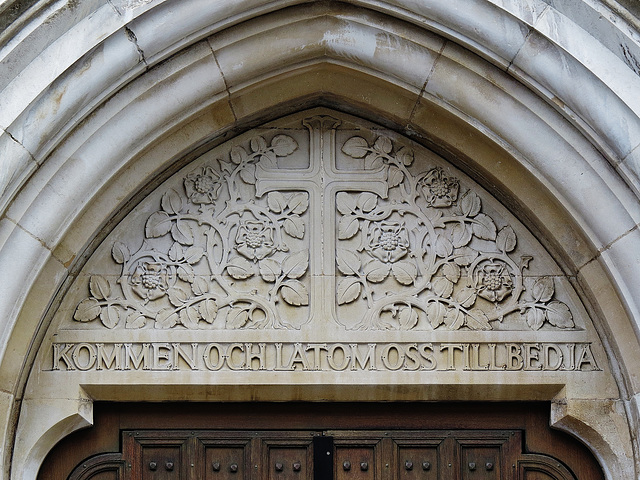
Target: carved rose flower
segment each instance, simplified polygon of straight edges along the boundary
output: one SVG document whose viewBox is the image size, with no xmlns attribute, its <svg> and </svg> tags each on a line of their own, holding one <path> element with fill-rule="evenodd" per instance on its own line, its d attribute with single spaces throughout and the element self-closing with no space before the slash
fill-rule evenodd
<svg viewBox="0 0 640 480">
<path fill-rule="evenodd" d="M 154 262 L 143 262 L 137 266 L 130 280 L 133 291 L 143 299 L 147 301 L 157 299 L 165 295 L 169 287 L 168 283 L 169 279 L 169 275 L 166 264 Z"/>
<path fill-rule="evenodd" d="M 444 172 L 441 168 L 437 167 L 428 172 L 419 182 L 419 186 L 422 194 L 429 207 L 446 207 L 450 206 L 457 200 L 459 189 L 459 180 L 445 176 Z"/>
<path fill-rule="evenodd" d="M 249 259 L 255 261 L 263 259 L 275 251 L 275 246 L 273 240 L 273 227 L 264 222 L 255 220 L 256 221 L 243 221 L 240 223 L 236 237 L 236 249 L 240 254 Z"/>
<path fill-rule="evenodd" d="M 395 262 L 406 255 L 409 247 L 409 242 L 407 229 L 403 224 L 395 222 L 377 222 L 370 225 L 367 238 L 368 242 L 365 248 L 369 254 L 385 263 L 390 263 Z"/>
<path fill-rule="evenodd" d="M 221 186 L 220 179 L 220 175 L 208 166 L 204 166 L 200 172 L 195 172 L 188 174 L 184 181 L 185 191 L 191 202 L 197 204 L 208 204 L 212 203 L 217 199 Z"/>
<path fill-rule="evenodd" d="M 512 292 L 513 288 L 513 280 L 509 272 L 508 266 L 504 263 L 499 261 L 486 263 L 477 269 L 474 275 L 475 285 L 476 291 L 478 295 L 492 302 L 499 302 Z"/>
</svg>

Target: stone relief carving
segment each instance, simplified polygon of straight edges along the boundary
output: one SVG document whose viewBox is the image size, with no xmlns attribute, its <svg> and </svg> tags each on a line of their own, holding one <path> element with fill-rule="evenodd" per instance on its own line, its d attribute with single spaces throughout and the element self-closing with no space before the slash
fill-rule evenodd
<svg viewBox="0 0 640 480">
<path fill-rule="evenodd" d="M 414 151 L 404 146 L 396 149 L 389 138 L 380 135 L 371 146 L 366 139 L 355 135 L 342 145 L 342 152 L 353 159 L 364 159 L 365 169 L 386 171 L 388 194 L 386 199 L 369 192 L 357 193 L 338 192 L 336 200 L 338 214 L 337 231 L 338 244 L 336 261 L 341 277 L 337 283 L 337 304 L 366 303 L 366 307 L 359 310 L 361 319 L 355 328 L 413 330 L 421 321 L 431 328 L 490 330 L 494 321 L 502 322 L 507 315 L 517 313 L 525 316 L 527 326 L 537 331 L 546 323 L 559 328 L 574 327 L 572 315 L 566 304 L 554 299 L 555 287 L 553 278 L 547 276 L 527 280 L 524 273 L 533 257 L 525 255 L 517 259 L 511 257 L 518 243 L 514 229 L 507 225 L 498 230 L 493 219 L 482 211 L 482 201 L 476 193 L 461 186 L 459 180 L 436 166 L 414 175 L 409 169 L 414 163 Z"/>
<path fill-rule="evenodd" d="M 90 296 L 78 304 L 73 319 L 82 323 L 98 320 L 106 327 L 143 328 L 151 321 L 156 328 L 170 328 L 178 326 L 195 329 L 221 321 L 224 328 L 291 328 L 280 313 L 279 302 L 292 307 L 303 307 L 309 304 L 308 284 L 303 281 L 309 265 L 304 216 L 309 207 L 308 194 L 304 192 L 270 192 L 263 200 L 255 196 L 256 164 L 274 168 L 277 157 L 286 157 L 298 148 L 294 139 L 286 135 L 275 135 L 269 144 L 261 135 L 250 140 L 249 150 L 237 144 L 230 150 L 229 161 L 217 160 L 217 165 L 206 165 L 191 172 L 183 180 L 183 193 L 170 188 L 162 195 L 159 210 L 151 214 L 146 221 L 143 244 L 136 250 L 121 242 L 115 242 L 111 251 L 113 260 L 121 266 L 121 275 L 114 283 L 99 274 L 91 276 L 88 284 Z"/>
<path fill-rule="evenodd" d="M 183 176 L 180 190 L 168 187 L 159 198 L 159 209 L 147 216 L 141 246 L 115 241 L 110 254 L 121 270 L 117 278 L 96 274 L 88 279 L 89 296 L 78 303 L 72 318 L 78 322 L 95 322 L 109 328 L 300 328 L 315 311 L 324 311 L 329 318 L 314 316 L 312 321 L 334 321 L 348 329 L 447 330 L 489 330 L 499 323 L 516 321 L 534 331 L 547 326 L 563 329 L 575 327 L 570 307 L 557 299 L 553 277 L 525 275 L 533 256 L 516 253 L 517 237 L 513 227 L 486 214 L 479 194 L 441 167 L 416 158 L 414 150 L 382 135 L 371 141 L 356 135 L 336 146 L 336 130 L 341 122 L 330 117 L 315 117 L 302 122 L 309 131 L 312 146 L 307 169 L 288 168 L 287 160 L 299 147 L 293 137 L 279 133 L 267 140 L 263 135 L 231 147 L 224 159 L 205 162 Z M 338 168 L 337 148 L 351 164 L 348 168 Z"/>
</svg>

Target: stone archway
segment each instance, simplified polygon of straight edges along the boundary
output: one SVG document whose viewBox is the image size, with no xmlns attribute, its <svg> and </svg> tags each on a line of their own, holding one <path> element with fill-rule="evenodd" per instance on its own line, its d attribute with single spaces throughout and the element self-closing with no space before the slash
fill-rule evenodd
<svg viewBox="0 0 640 480">
<path fill-rule="evenodd" d="M 52 444 L 71 429 L 90 421 L 90 408 L 82 392 L 54 400 L 23 391 L 27 375 L 49 321 L 50 301 L 94 248 L 93 244 L 118 216 L 118 210 L 146 193 L 146 187 L 163 178 L 200 146 L 305 106 L 332 106 L 367 117 L 433 147 L 468 172 L 511 209 L 536 235 L 580 289 L 611 363 L 619 394 L 614 395 L 612 415 L 590 415 L 591 408 L 602 411 L 604 404 L 578 398 L 554 406 L 555 421 L 588 442 L 601 459 L 610 478 L 631 472 L 631 440 L 626 442 L 636 388 L 631 366 L 636 364 L 635 307 L 633 258 L 637 203 L 633 193 L 634 105 L 623 82 L 635 83 L 625 70 L 620 78 L 601 81 L 597 64 L 587 71 L 567 69 L 601 87 L 600 95 L 573 95 L 568 78 L 549 74 L 555 69 L 542 68 L 543 60 L 578 66 L 579 53 L 545 30 L 549 18 L 557 18 L 555 25 L 572 26 L 552 8 L 505 10 L 481 1 L 479 11 L 500 19 L 504 29 L 481 42 L 461 18 L 443 18 L 446 6 L 425 13 L 388 4 L 373 11 L 340 4 L 323 4 L 313 10 L 290 8 L 267 15 L 271 6 L 262 11 L 209 12 L 210 16 L 184 15 L 180 34 L 161 29 L 145 30 L 150 23 L 166 21 L 169 3 L 128 10 L 98 11 L 113 34 L 76 64 L 69 55 L 68 69 L 47 92 L 37 81 L 18 93 L 19 80 L 9 82 L 3 98 L 12 100 L 4 139 L 12 159 L 27 158 L 26 165 L 45 164 L 35 172 L 3 217 L 3 270 L 14 277 L 2 306 L 8 320 L 3 342 L 4 401 L 15 415 L 22 408 L 15 447 L 14 476 L 29 475 Z M 44 433 L 25 424 L 32 409 L 54 404 L 57 413 Z M 283 26 L 299 28 L 298 45 L 277 44 Z M 93 93 L 84 98 L 62 95 L 59 102 L 49 100 L 74 85 L 84 85 Z M 546 35 L 567 49 L 547 49 L 545 57 L 536 46 Z M 119 73 L 111 68 L 109 52 L 128 53 Z M 513 77 L 539 92 L 558 92 L 556 103 L 547 103 Z M 619 105 L 620 116 L 613 115 L 596 105 L 605 93 L 609 105 Z M 520 38 L 511 54 L 496 46 L 506 38 Z M 14 440 L 11 422 L 7 418 L 6 462 Z M 143 32 L 161 31 L 166 43 L 157 42 Z M 508 76 L 495 66 L 506 65 L 504 58 L 514 62 Z M 97 72 L 100 83 L 72 72 Z M 269 55 L 254 55 L 260 45 L 270 45 Z M 100 75 L 100 65 L 112 72 L 116 81 Z M 490 63 L 456 44 L 473 48 Z M 428 19 L 429 29 L 421 29 L 419 19 Z M 627 120 L 624 129 L 609 122 Z M 619 168 L 622 178 L 612 171 L 610 163 Z M 22 186 L 23 176 L 10 185 Z M 448 41 L 429 32 L 444 33 Z M 201 20 L 209 29 L 192 24 Z M 210 41 L 198 41 L 211 33 Z"/>
</svg>

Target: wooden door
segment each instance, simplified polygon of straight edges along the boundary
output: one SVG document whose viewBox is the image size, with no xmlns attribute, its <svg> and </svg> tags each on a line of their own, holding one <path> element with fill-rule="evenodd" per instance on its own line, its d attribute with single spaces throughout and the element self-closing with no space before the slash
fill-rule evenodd
<svg viewBox="0 0 640 480">
<path fill-rule="evenodd" d="M 88 456 L 73 468 L 61 467 L 60 456 L 74 455 L 73 442 L 57 447 L 44 463 L 39 479 L 98 480 L 517 480 L 599 480 L 605 478 L 593 457 L 567 437 L 558 442 L 554 435 L 539 436 L 549 428 L 538 423 L 522 428 L 503 428 L 517 423 L 518 413 L 526 417 L 531 414 L 519 409 L 494 412 L 493 407 L 472 416 L 456 411 L 430 419 L 430 415 L 420 415 L 422 407 L 417 403 L 392 414 L 385 412 L 389 406 L 342 406 L 339 413 L 329 411 L 327 406 L 301 405 L 291 408 L 264 404 L 264 415 L 237 407 L 220 408 L 218 420 L 213 422 L 198 413 L 165 417 L 167 406 L 145 407 L 146 413 L 139 416 L 122 411 L 111 419 L 116 421 L 109 427 L 138 425 L 145 428 L 118 428 L 118 442 L 110 442 L 119 451 Z M 174 428 L 181 424 L 185 426 L 206 426 L 211 428 Z M 77 441 L 75 445 L 80 451 L 87 446 Z M 493 419 L 497 428 L 486 428 Z M 250 428 L 251 423 L 261 428 L 255 430 Z M 375 424 L 386 428 L 371 429 Z M 430 423 L 439 428 L 427 428 Z"/>
</svg>

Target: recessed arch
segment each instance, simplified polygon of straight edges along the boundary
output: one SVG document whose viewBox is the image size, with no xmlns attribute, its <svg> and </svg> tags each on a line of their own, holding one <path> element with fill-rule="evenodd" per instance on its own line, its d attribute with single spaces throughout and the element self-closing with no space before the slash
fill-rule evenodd
<svg viewBox="0 0 640 480">
<path fill-rule="evenodd" d="M 630 414 L 638 383 L 631 368 L 637 356 L 634 290 L 633 248 L 639 212 L 631 166 L 634 148 L 634 101 L 614 79 L 603 84 L 611 103 L 621 102 L 628 130 L 588 112 L 605 110 L 567 92 L 568 78 L 555 85 L 532 61 L 534 44 L 526 44 L 530 32 L 543 37 L 549 16 L 564 17 L 545 4 L 528 11 L 506 10 L 489 2 L 476 3 L 484 14 L 499 18 L 505 29 L 483 39 L 473 38 L 463 19 L 443 5 L 422 13 L 399 3 L 376 4 L 373 9 L 334 3 L 278 9 L 273 4 L 226 6 L 237 11 L 216 11 L 175 23 L 176 31 L 157 29 L 177 7 L 186 13 L 191 6 L 159 2 L 121 13 L 101 11 L 110 21 L 111 32 L 102 43 L 81 42 L 65 68 L 46 77 L 53 87 L 33 85 L 17 96 L 9 83 L 3 105 L 11 99 L 4 136 L 17 158 L 27 158 L 32 174 L 9 206 L 3 219 L 3 269 L 15 276 L 2 307 L 7 319 L 2 372 L 7 403 L 30 400 L 22 390 L 47 320 L 46 312 L 56 291 L 64 285 L 89 246 L 117 216 L 117 211 L 149 188 L 151 178 L 163 178 L 201 146 L 229 138 L 258 124 L 304 108 L 323 105 L 374 120 L 431 147 L 473 175 L 538 234 L 583 292 L 600 323 L 600 334 L 620 369 L 617 381 L 621 392 L 618 407 Z M 49 111 L 52 95 L 85 84 L 89 92 L 59 103 L 59 111 Z M 105 70 L 113 72 L 113 80 L 102 77 L 98 83 L 76 75 L 84 68 L 100 77 Z M 253 56 L 257 45 L 274 45 L 284 42 L 277 52 Z M 495 46 L 507 37 L 515 40 L 512 52 Z M 607 420 L 609 438 L 624 436 Z M 411 69 L 394 54 L 399 51 L 411 59 Z M 623 466 L 611 466 L 611 472 L 629 471 L 630 460 Z M 38 434 L 17 428 L 22 440 Z M 598 72 L 596 67 L 578 77 L 590 78 Z M 283 40 L 293 27 L 300 35 Z M 550 56 L 559 64 L 570 57 Z M 552 102 L 552 91 L 565 105 Z M 10 432 L 5 445 L 14 443 Z"/>
</svg>

